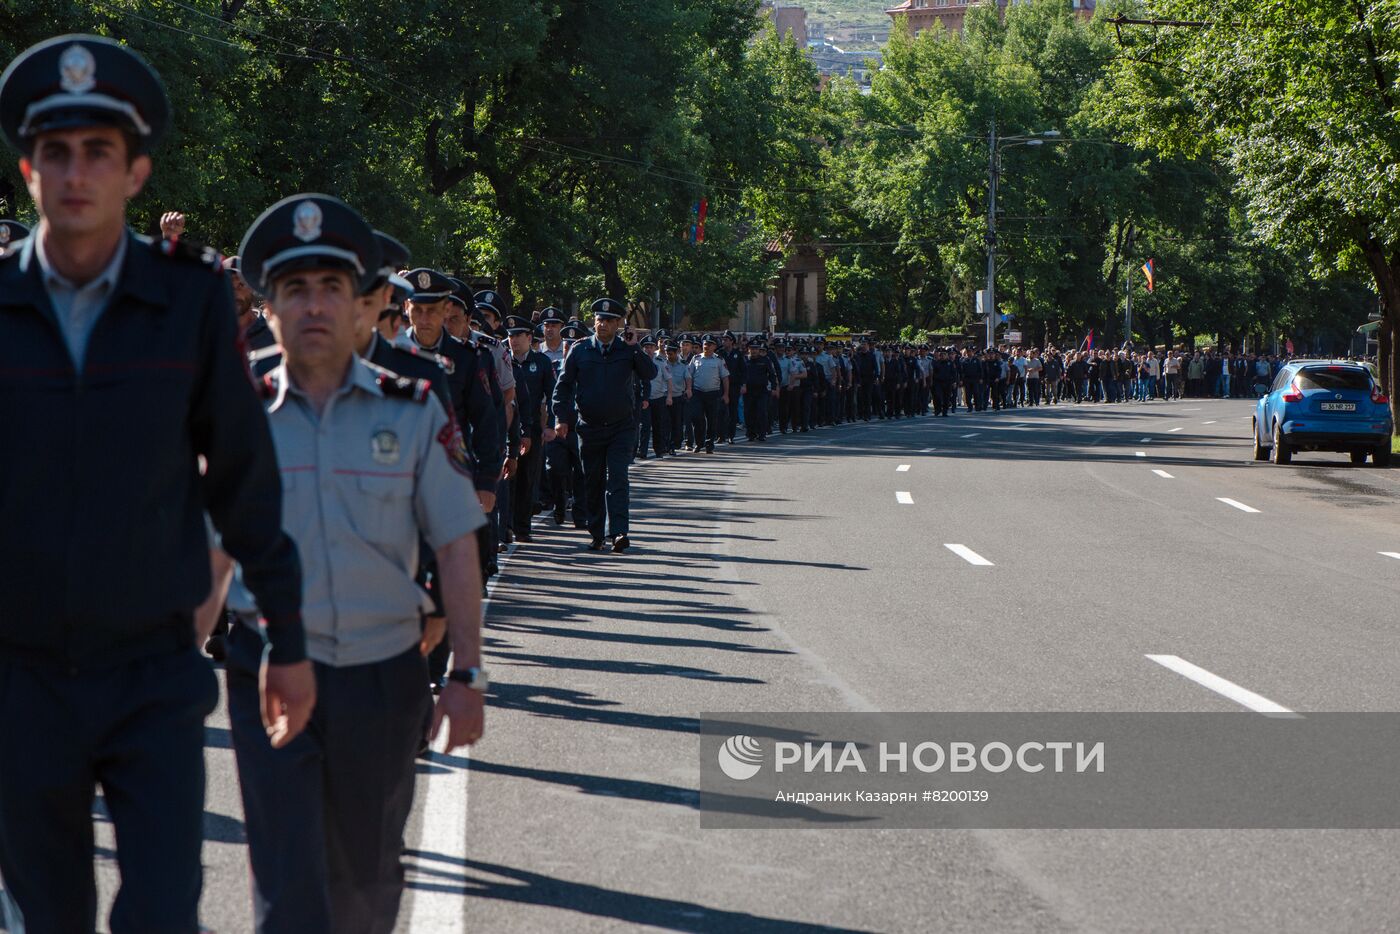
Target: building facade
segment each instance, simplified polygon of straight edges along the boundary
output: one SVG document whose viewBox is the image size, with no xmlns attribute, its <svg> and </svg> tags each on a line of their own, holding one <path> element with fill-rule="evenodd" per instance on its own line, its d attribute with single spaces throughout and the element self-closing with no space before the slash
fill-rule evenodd
<svg viewBox="0 0 1400 934">
<path fill-rule="evenodd" d="M 946 32 L 961 33 L 965 16 L 969 8 L 984 0 L 969 2 L 962 0 L 906 0 L 884 12 L 894 20 L 905 18 L 911 34 L 916 34 L 940 23 Z M 1073 10 L 1083 18 L 1091 18 L 1094 12 L 1096 0 L 1068 0 Z M 1003 12 L 1009 4 L 1007 0 L 997 0 L 999 8 Z"/>
</svg>

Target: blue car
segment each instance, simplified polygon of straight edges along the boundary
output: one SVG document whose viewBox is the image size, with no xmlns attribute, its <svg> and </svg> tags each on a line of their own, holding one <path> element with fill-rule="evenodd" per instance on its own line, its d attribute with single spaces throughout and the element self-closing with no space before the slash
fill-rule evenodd
<svg viewBox="0 0 1400 934">
<path fill-rule="evenodd" d="M 1388 398 L 1366 364 L 1348 361 L 1294 360 L 1280 370 L 1267 393 L 1257 401 L 1253 418 L 1254 460 L 1288 464 L 1296 451 L 1329 451 L 1349 453 L 1352 464 L 1364 464 L 1368 453 L 1377 467 L 1390 464 L 1392 425 Z"/>
</svg>

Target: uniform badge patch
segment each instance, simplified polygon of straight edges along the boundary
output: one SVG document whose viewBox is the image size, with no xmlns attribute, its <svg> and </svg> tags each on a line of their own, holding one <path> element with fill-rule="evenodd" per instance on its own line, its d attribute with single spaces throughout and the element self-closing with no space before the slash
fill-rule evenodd
<svg viewBox="0 0 1400 934">
<path fill-rule="evenodd" d="M 534 361 L 529 364 L 528 370 L 531 374 L 537 372 L 537 365 Z"/>
<path fill-rule="evenodd" d="M 322 234 L 323 213 L 317 204 L 309 200 L 305 200 L 297 207 L 293 215 L 293 235 L 298 239 L 304 242 L 310 242 L 320 238 Z"/>
<path fill-rule="evenodd" d="M 71 94 L 82 94 L 92 90 L 95 86 L 95 75 L 96 65 L 95 58 L 88 49 L 75 43 L 63 52 L 59 60 L 60 85 L 63 90 Z"/>
<path fill-rule="evenodd" d="M 417 277 L 417 283 L 419 288 L 426 289 L 431 285 L 431 275 L 427 272 L 420 272 Z"/>
<path fill-rule="evenodd" d="M 437 439 L 446 452 L 450 463 L 455 470 L 466 477 L 473 477 L 471 459 L 467 451 L 462 433 L 455 419 L 449 418 L 448 422 L 437 435 Z"/>
<path fill-rule="evenodd" d="M 374 461 L 379 464 L 388 466 L 396 464 L 400 461 L 401 452 L 399 439 L 393 431 L 386 429 L 382 429 L 374 434 L 371 439 L 371 451 Z"/>
</svg>

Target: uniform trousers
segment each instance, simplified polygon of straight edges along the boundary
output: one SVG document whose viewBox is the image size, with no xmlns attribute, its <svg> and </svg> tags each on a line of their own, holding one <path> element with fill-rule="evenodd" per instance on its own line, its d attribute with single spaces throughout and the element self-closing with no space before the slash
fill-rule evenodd
<svg viewBox="0 0 1400 934">
<path fill-rule="evenodd" d="M 696 390 L 694 394 L 695 411 L 694 416 L 694 427 L 695 443 L 697 448 L 713 449 L 715 443 L 721 438 L 723 431 L 723 420 L 726 407 L 722 399 L 722 390 Z"/>
<path fill-rule="evenodd" d="M 635 443 L 635 429 L 629 419 L 612 425 L 588 425 L 580 423 L 577 429 L 580 444 L 588 530 L 594 540 L 603 540 L 605 530 L 613 538 L 629 533 L 629 495 L 628 468 Z"/>
<path fill-rule="evenodd" d="M 652 442 L 654 451 L 657 456 L 669 454 L 671 450 L 671 422 L 673 405 L 668 406 L 666 396 L 660 396 L 649 401 L 649 407 L 646 413 L 650 421 Z"/>
<path fill-rule="evenodd" d="M 511 513 L 512 529 L 515 534 L 529 534 L 534 511 L 534 504 L 539 485 L 543 462 L 543 445 L 541 436 L 531 437 L 529 452 L 519 458 L 516 473 L 512 481 L 512 506 Z"/>
<path fill-rule="evenodd" d="M 670 423 L 667 452 L 673 453 L 680 448 L 683 442 L 687 409 L 690 400 L 683 394 L 673 395 L 673 403 L 668 409 Z"/>
<path fill-rule="evenodd" d="M 747 436 L 750 441 L 766 438 L 769 428 L 768 404 L 769 394 L 765 384 L 751 384 L 745 389 L 744 400 L 746 413 L 745 422 Z"/>
<path fill-rule="evenodd" d="M 27 934 L 90 934 L 96 927 L 97 894 L 93 873 L 94 788 L 101 785 L 107 817 L 116 831 L 121 882 L 109 920 L 112 934 L 196 934 L 198 903 L 203 880 L 201 860 L 205 782 L 204 721 L 218 701 L 218 682 L 208 661 L 195 646 L 191 620 L 178 621 L 189 635 L 172 637 L 170 651 L 121 664 L 78 672 L 0 659 L 0 831 L 0 877 L 23 915 Z"/>
<path fill-rule="evenodd" d="M 240 623 L 229 636 L 228 703 L 246 822 L 257 934 L 391 934 L 405 883 L 401 860 L 404 827 L 412 807 L 416 751 L 431 704 L 425 664 L 416 647 L 381 662 L 340 668 L 314 663 L 318 699 L 307 729 L 282 749 L 272 749 L 260 720 L 256 674 L 263 644 L 261 636 Z"/>
<path fill-rule="evenodd" d="M 638 459 L 645 459 L 648 455 L 648 450 L 652 442 L 651 405 L 649 400 L 644 408 L 639 400 L 635 418 L 637 443 L 635 455 Z"/>
<path fill-rule="evenodd" d="M 731 442 L 735 439 L 740 419 L 740 395 L 734 389 L 734 380 L 731 378 L 731 389 L 729 401 L 726 405 L 726 414 L 723 435 L 724 440 Z"/>
</svg>

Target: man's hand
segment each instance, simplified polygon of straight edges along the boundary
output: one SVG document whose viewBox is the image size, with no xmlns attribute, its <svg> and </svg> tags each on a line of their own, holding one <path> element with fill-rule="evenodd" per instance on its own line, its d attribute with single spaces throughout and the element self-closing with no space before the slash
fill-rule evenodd
<svg viewBox="0 0 1400 934">
<path fill-rule="evenodd" d="M 484 694 L 458 682 L 448 681 L 435 705 L 429 737 L 430 743 L 436 741 L 444 720 L 448 720 L 448 735 L 444 752 L 450 753 L 456 749 L 474 744 L 482 737 L 484 730 Z"/>
<path fill-rule="evenodd" d="M 478 491 L 477 496 L 483 512 L 490 513 L 494 507 L 496 498 L 496 493 L 492 491 Z"/>
<path fill-rule="evenodd" d="M 168 212 L 162 215 L 160 222 L 161 235 L 166 239 L 175 239 L 182 235 L 185 229 L 186 218 L 182 212 Z"/>
<path fill-rule="evenodd" d="M 425 617 L 423 634 L 420 643 L 420 654 L 426 658 L 441 642 L 445 635 L 446 629 L 446 616 L 429 616 Z"/>
<path fill-rule="evenodd" d="M 308 659 L 290 664 L 270 664 L 265 661 L 261 666 L 259 675 L 262 721 L 273 748 L 283 748 L 305 729 L 316 701 L 316 683 L 312 664 Z"/>
<path fill-rule="evenodd" d="M 669 395 L 666 401 L 667 406 L 672 406 L 673 404 L 673 399 Z"/>
<path fill-rule="evenodd" d="M 528 438 L 522 438 L 519 453 L 522 457 L 527 455 L 531 448 L 532 443 L 531 439 L 527 437 Z"/>
<path fill-rule="evenodd" d="M 729 398 L 728 394 L 723 394 L 721 400 L 723 404 L 727 405 L 729 402 Z"/>
<path fill-rule="evenodd" d="M 552 427 L 547 427 L 543 429 L 542 436 L 542 442 L 547 443 L 551 442 L 555 439 L 556 433 Z"/>
<path fill-rule="evenodd" d="M 507 458 L 502 473 L 502 480 L 509 480 L 515 473 L 518 466 L 518 459 L 515 455 Z"/>
<path fill-rule="evenodd" d="M 746 395 L 746 385 L 740 385 L 739 392 L 740 396 Z"/>
<path fill-rule="evenodd" d="M 643 400 L 641 407 L 642 410 L 646 410 L 650 408 L 649 400 Z"/>
<path fill-rule="evenodd" d="M 558 438 L 563 439 L 567 438 L 569 431 L 569 424 L 562 422 L 556 422 L 555 431 Z"/>
</svg>

